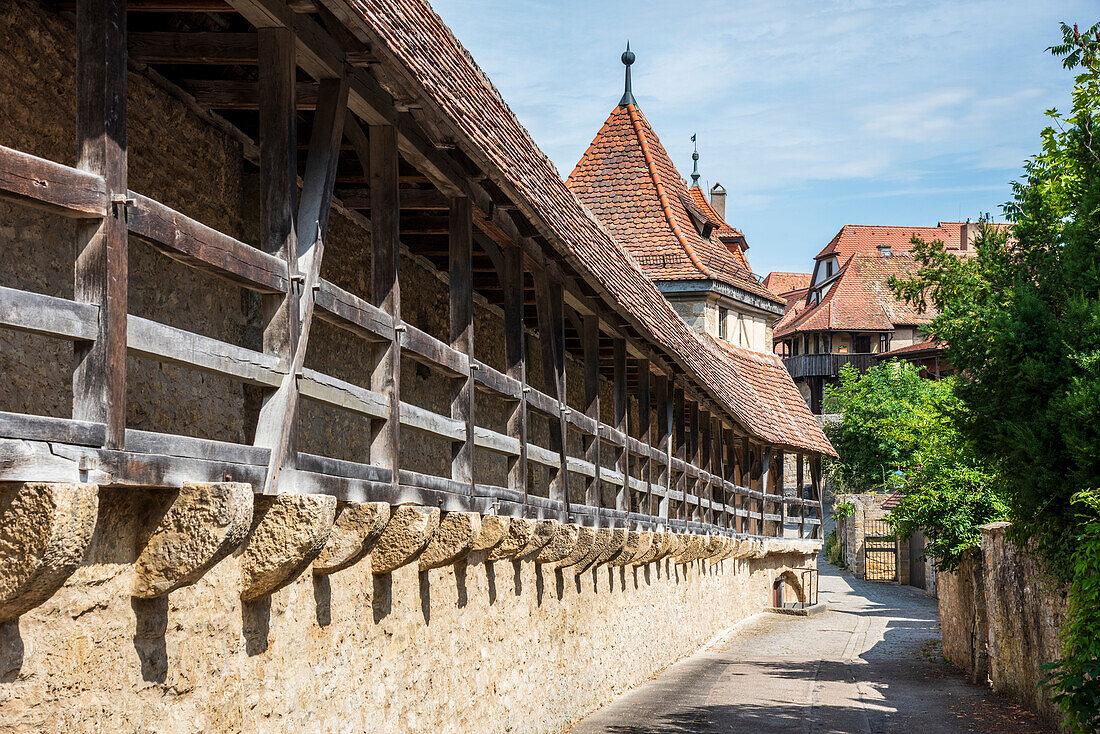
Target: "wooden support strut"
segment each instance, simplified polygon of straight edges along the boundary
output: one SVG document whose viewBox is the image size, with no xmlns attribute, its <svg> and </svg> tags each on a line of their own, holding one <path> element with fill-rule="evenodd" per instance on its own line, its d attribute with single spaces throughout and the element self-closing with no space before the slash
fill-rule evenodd
<svg viewBox="0 0 1100 734">
<path fill-rule="evenodd" d="M 73 419 L 106 424 L 106 447 L 120 450 L 124 445 L 126 410 L 126 340 L 128 268 L 127 215 L 127 111 L 126 0 L 77 0 L 77 64 L 76 73 L 78 169 L 103 177 L 109 204 L 104 218 L 80 220 L 77 226 L 77 251 L 74 288 L 75 301 L 99 305 L 96 340 L 89 342 L 74 342 L 76 362 L 73 374 Z"/>
<path fill-rule="evenodd" d="M 449 228 L 450 320 L 450 347 L 472 358 L 474 341 L 473 314 L 472 231 L 472 208 L 469 198 L 455 198 L 451 200 Z M 477 365 L 470 363 L 470 372 L 458 379 L 460 383 L 451 401 L 451 418 L 463 423 L 465 427 L 464 440 L 452 442 L 451 479 L 465 484 L 472 495 L 474 488 L 475 387 L 472 373 Z"/>
<path fill-rule="evenodd" d="M 614 339 L 613 344 L 613 386 L 615 427 L 625 438 L 630 436 L 629 407 L 626 367 L 627 366 L 626 343 L 624 339 Z M 630 492 L 630 462 L 629 441 L 624 441 L 623 445 L 617 449 L 616 468 L 623 476 L 623 482 L 616 495 L 615 509 L 627 512 L 631 511 Z"/>
<path fill-rule="evenodd" d="M 568 520 L 569 497 L 566 443 L 567 427 L 565 410 L 567 410 L 564 338 L 564 318 L 561 280 L 546 270 L 540 270 L 535 276 L 537 311 L 542 352 L 545 390 L 558 402 L 558 418 L 550 420 L 550 434 L 551 450 L 559 455 L 559 467 L 551 474 L 550 499 L 561 503 L 565 510 L 559 519 L 564 522 Z"/>
<path fill-rule="evenodd" d="M 652 419 L 650 385 L 650 373 L 649 360 L 643 357 L 635 360 L 635 365 L 638 376 L 636 393 L 638 405 L 638 438 L 646 448 L 652 445 Z M 645 486 L 644 495 L 639 498 L 638 507 L 643 514 L 653 514 L 655 509 L 652 505 L 652 469 L 653 463 L 649 451 L 639 457 L 641 474 Z"/>
<path fill-rule="evenodd" d="M 506 375 L 519 382 L 521 387 L 518 398 L 514 403 L 508 416 L 507 427 L 508 436 L 519 443 L 518 454 L 508 458 L 508 489 L 517 492 L 522 492 L 525 504 L 527 499 L 527 456 L 528 450 L 527 433 L 526 347 L 525 342 L 523 253 L 517 246 L 504 249 L 502 256 L 502 265 L 499 275 L 503 291 L 504 313 Z"/>
<path fill-rule="evenodd" d="M 284 463 L 296 464 L 296 450 L 292 452 L 292 433 L 296 424 L 300 394 L 299 382 L 308 346 L 324 247 L 324 234 L 327 228 L 336 169 L 346 112 L 348 88 L 346 78 L 322 80 L 318 107 L 314 123 L 298 212 L 296 232 L 297 254 L 291 262 L 291 289 L 296 291 L 297 313 L 295 313 L 297 338 L 291 349 L 289 368 L 283 382 L 261 412 L 261 419 L 277 421 L 278 431 L 272 443 L 264 494 L 277 493 L 279 475 Z"/>
<path fill-rule="evenodd" d="M 599 376 L 599 321 L 597 316 L 588 314 L 581 316 L 584 366 L 585 415 L 596 421 L 600 421 Z M 585 504 L 594 507 L 600 505 L 601 487 L 600 438 L 598 429 L 593 435 L 584 435 L 583 440 L 586 461 L 594 466 L 593 476 L 586 477 L 585 488 Z"/>
<path fill-rule="evenodd" d="M 658 430 L 657 443 L 658 448 L 664 459 L 663 463 L 660 467 L 660 474 L 658 483 L 663 492 L 657 510 L 657 515 L 666 525 L 670 515 L 670 495 L 672 487 L 672 471 L 671 467 L 672 451 L 672 402 L 670 394 L 671 382 L 668 376 L 661 374 L 656 379 L 655 388 L 657 407 L 657 426 Z"/>
</svg>

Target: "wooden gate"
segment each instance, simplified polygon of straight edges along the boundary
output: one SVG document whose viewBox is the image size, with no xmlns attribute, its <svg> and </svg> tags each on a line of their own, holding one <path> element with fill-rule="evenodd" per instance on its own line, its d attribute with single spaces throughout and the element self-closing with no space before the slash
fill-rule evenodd
<svg viewBox="0 0 1100 734">
<path fill-rule="evenodd" d="M 872 581 L 897 581 L 897 561 L 898 555 L 897 538 L 888 523 L 884 520 L 868 520 L 865 525 L 864 541 L 865 555 L 865 579 Z"/>
</svg>

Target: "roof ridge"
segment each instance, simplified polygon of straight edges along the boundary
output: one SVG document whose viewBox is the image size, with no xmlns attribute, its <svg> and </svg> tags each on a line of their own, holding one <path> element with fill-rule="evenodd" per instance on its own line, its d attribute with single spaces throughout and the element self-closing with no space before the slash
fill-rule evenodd
<svg viewBox="0 0 1100 734">
<path fill-rule="evenodd" d="M 694 249 L 683 234 L 672 211 L 669 198 L 666 193 L 639 119 L 638 111 L 634 104 L 628 104 L 626 108 L 643 153 L 651 179 L 656 188 L 664 216 L 678 242 L 696 268 L 708 278 L 715 278 L 714 272 L 702 264 L 695 253 Z"/>
</svg>

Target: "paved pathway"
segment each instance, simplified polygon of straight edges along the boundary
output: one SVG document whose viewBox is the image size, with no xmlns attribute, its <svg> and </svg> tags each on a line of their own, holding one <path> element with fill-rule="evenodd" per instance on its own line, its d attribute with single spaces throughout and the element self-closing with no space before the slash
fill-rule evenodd
<svg viewBox="0 0 1100 734">
<path fill-rule="evenodd" d="M 573 727 L 572 734 L 620 733 L 659 734 L 727 732 L 817 734 L 831 732 L 903 732 L 907 734 L 948 734 L 954 732 L 1014 733 L 1044 731 L 1028 713 L 983 688 L 971 685 L 939 656 L 939 629 L 935 602 L 915 588 L 865 582 L 841 573 L 821 560 L 821 599 L 829 604 L 829 612 L 809 618 L 762 614 L 743 623 L 735 632 L 705 650 L 674 665 L 650 681 L 621 696 Z"/>
</svg>

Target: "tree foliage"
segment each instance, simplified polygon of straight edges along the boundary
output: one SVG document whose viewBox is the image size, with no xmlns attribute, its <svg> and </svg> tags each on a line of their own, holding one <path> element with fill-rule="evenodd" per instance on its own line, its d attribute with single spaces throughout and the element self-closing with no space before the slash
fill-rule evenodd
<svg viewBox="0 0 1100 734">
<path fill-rule="evenodd" d="M 920 378 L 918 369 L 901 361 L 879 365 L 862 374 L 846 367 L 837 385 L 829 390 L 826 397 L 830 412 L 843 412 L 841 422 L 826 429 L 841 458 L 834 464 L 834 472 L 848 488 L 861 491 L 879 487 L 898 491 L 902 498 L 888 518 L 897 531 L 905 536 L 920 528 L 929 540 L 926 551 L 942 570 L 953 570 L 963 552 L 980 544 L 979 525 L 1005 517 L 1006 509 L 997 492 L 998 482 L 988 462 L 979 458 L 972 444 L 956 427 L 963 407 L 956 394 L 954 379 L 933 382 Z"/>
<path fill-rule="evenodd" d="M 1013 184 L 1013 200 L 1004 207 L 1013 235 L 982 222 L 974 257 L 963 261 L 945 252 L 941 242 L 916 243 L 915 254 L 922 267 L 913 279 L 893 284 L 900 295 L 917 304 L 933 306 L 938 312 L 928 330 L 945 344 L 946 355 L 962 376 L 955 390 L 966 410 L 958 412 L 959 428 L 981 454 L 994 461 L 1008 500 L 1013 535 L 1019 543 L 1034 537 L 1056 574 L 1068 581 L 1073 567 L 1072 555 L 1081 524 L 1070 500 L 1077 491 L 1100 486 L 1100 155 L 1100 77 L 1097 58 L 1100 23 L 1083 34 L 1063 25 L 1064 43 L 1053 48 L 1068 68 L 1081 68 L 1073 89 L 1073 110 L 1068 116 L 1049 109 L 1050 126 L 1042 134 L 1042 151 L 1025 163 L 1023 179 Z"/>
</svg>

